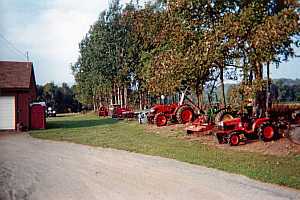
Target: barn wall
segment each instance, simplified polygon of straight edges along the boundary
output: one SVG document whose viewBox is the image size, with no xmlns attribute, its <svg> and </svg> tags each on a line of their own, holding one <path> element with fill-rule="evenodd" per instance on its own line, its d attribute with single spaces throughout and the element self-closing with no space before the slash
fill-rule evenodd
<svg viewBox="0 0 300 200">
<path fill-rule="evenodd" d="M 28 83 L 24 84 L 24 79 L 23 82 L 23 86 L 17 86 L 19 85 L 12 82 L 15 81 L 19 81 L 18 79 L 16 80 L 15 79 L 11 80 L 10 81 L 9 87 L 0 88 L 0 96 L 15 96 L 15 101 L 16 109 L 15 107 L 16 114 L 15 112 L 16 120 L 16 129 L 18 123 L 22 123 L 25 127 L 25 128 L 29 128 L 30 126 L 30 103 L 31 103 L 36 99 L 37 95 L 36 84 L 35 80 L 34 71 L 31 62 L 30 82 L 29 86 Z M 15 88 L 12 87 L 17 87 Z"/>
<path fill-rule="evenodd" d="M 25 128 L 29 128 L 30 126 L 30 108 L 29 106 L 32 101 L 36 98 L 36 95 L 35 90 L 18 90 L 11 89 L 7 90 L 1 90 L 0 96 L 15 96 L 16 102 L 15 101 L 16 109 L 16 128 L 18 123 L 22 123 L 25 127 Z"/>
<path fill-rule="evenodd" d="M 30 114 L 29 105 L 30 101 L 30 97 L 29 93 L 19 93 L 17 99 L 17 103 L 18 107 L 17 109 L 18 119 L 18 123 L 22 123 L 26 128 L 29 128 L 30 124 L 30 118 L 29 120 Z"/>
</svg>

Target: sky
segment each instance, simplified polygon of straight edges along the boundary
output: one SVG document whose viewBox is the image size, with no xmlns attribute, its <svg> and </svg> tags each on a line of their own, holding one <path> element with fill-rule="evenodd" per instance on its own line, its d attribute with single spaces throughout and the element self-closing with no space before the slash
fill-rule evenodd
<svg viewBox="0 0 300 200">
<path fill-rule="evenodd" d="M 42 84 L 53 81 L 58 84 L 65 82 L 73 85 L 74 81 L 70 67 L 70 63 L 75 63 L 78 57 L 78 45 L 88 31 L 90 27 L 97 19 L 101 11 L 108 9 L 109 0 L 18 0 L 0 0 L 0 60 L 19 61 L 26 61 L 25 51 L 29 53 L 29 59 L 33 62 L 34 66 L 36 79 L 38 84 Z M 6 40 L 10 41 L 14 46 L 13 48 Z M 129 0 L 122 0 L 122 2 L 129 2 Z M 15 46 L 18 50 L 14 50 Z"/>
<path fill-rule="evenodd" d="M 74 79 L 70 67 L 71 63 L 75 63 L 78 57 L 79 43 L 88 31 L 90 27 L 97 19 L 101 11 L 108 9 L 109 0 L 15 0 L 0 0 L 0 60 L 19 61 L 26 61 L 25 51 L 29 53 L 29 60 L 33 62 L 34 66 L 36 79 L 38 84 L 44 84 L 52 81 L 58 84 L 65 82 L 69 84 L 74 84 Z M 272 78 L 300 78 L 300 71 L 299 66 L 300 62 L 300 58 L 296 58 L 285 63 L 283 62 L 277 70 L 273 65 L 271 71 Z M 124 4 L 130 0 L 122 0 Z M 296 53 L 300 54 L 299 48 Z"/>
</svg>

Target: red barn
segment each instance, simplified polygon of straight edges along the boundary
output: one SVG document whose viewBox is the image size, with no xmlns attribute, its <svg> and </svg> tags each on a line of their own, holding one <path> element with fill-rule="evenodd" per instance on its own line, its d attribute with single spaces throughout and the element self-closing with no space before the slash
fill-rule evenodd
<svg viewBox="0 0 300 200">
<path fill-rule="evenodd" d="M 30 129 L 30 103 L 36 99 L 37 92 L 33 66 L 32 62 L 22 62 L 0 61 L 0 130 L 15 130 L 19 127 L 23 127 L 26 129 Z"/>
</svg>

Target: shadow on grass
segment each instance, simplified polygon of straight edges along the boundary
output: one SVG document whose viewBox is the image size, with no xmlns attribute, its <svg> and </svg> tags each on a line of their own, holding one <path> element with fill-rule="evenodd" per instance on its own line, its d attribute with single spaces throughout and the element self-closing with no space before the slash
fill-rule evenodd
<svg viewBox="0 0 300 200">
<path fill-rule="evenodd" d="M 99 126 L 104 125 L 109 125 L 118 123 L 119 121 L 114 119 L 108 118 L 106 119 L 102 119 L 96 120 L 98 119 L 77 120 L 73 120 L 59 121 L 53 121 L 47 122 L 47 129 L 55 129 L 64 128 L 62 129 L 71 128 L 83 128 Z"/>
</svg>

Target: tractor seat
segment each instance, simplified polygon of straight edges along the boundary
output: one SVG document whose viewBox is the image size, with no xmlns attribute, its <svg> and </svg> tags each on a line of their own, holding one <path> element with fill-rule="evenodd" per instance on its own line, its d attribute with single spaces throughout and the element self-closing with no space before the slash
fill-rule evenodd
<svg viewBox="0 0 300 200">
<path fill-rule="evenodd" d="M 255 122 L 256 118 L 254 117 L 252 117 L 247 114 L 243 114 L 241 118 L 241 122 L 244 124 L 247 124 L 247 129 L 251 129 L 254 122 Z"/>
</svg>

